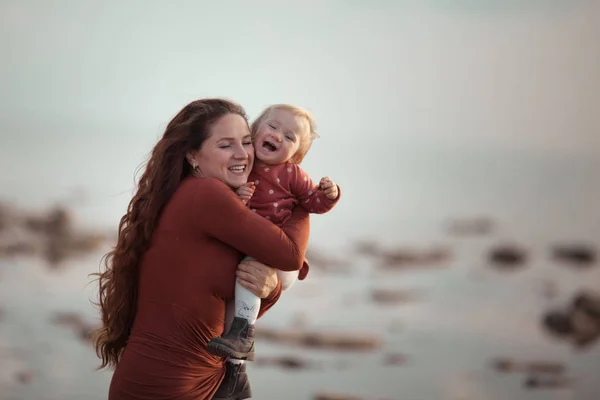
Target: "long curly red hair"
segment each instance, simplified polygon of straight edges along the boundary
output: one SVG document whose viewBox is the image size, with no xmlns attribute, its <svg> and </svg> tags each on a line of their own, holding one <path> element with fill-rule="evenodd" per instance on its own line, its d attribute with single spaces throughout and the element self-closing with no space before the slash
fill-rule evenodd
<svg viewBox="0 0 600 400">
<path fill-rule="evenodd" d="M 245 111 L 240 105 L 223 99 L 201 99 L 186 105 L 169 123 L 162 137 L 155 146 L 138 183 L 136 192 L 129 204 L 126 213 L 120 220 L 116 246 L 102 258 L 105 268 L 103 272 L 95 273 L 99 286 L 98 300 L 95 304 L 100 308 L 102 326 L 93 334 L 96 353 L 102 361 L 99 369 L 107 367 L 113 368 L 118 364 L 129 338 L 136 314 L 138 292 L 139 264 L 152 236 L 161 213 L 165 205 L 176 191 L 181 181 L 191 173 L 192 169 L 186 159 L 186 154 L 200 148 L 209 135 L 210 127 L 223 116 L 230 114 L 237 114 L 247 119 Z"/>
</svg>

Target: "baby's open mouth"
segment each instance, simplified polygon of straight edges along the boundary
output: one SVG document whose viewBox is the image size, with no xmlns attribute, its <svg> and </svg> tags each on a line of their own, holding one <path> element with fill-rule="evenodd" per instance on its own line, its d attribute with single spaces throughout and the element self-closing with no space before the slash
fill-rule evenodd
<svg viewBox="0 0 600 400">
<path fill-rule="evenodd" d="M 268 151 L 270 152 L 274 152 L 276 149 L 276 147 L 271 143 L 265 140 L 263 143 L 262 147 Z"/>
</svg>

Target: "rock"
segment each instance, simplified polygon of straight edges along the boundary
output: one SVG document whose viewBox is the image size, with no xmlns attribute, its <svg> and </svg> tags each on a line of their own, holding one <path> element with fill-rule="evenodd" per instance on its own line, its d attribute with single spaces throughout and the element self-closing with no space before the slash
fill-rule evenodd
<svg viewBox="0 0 600 400">
<path fill-rule="evenodd" d="M 65 207 L 57 207 L 45 213 L 37 213 L 25 212 L 5 206 L 0 205 L 0 222 L 2 226 L 0 240 L 0 257 L 14 257 L 28 255 L 38 255 L 42 257 L 52 266 L 57 266 L 66 259 L 91 252 L 99 248 L 110 239 L 108 235 L 88 232 L 82 232 L 75 230 L 70 213 Z"/>
<path fill-rule="evenodd" d="M 600 320 L 600 294 L 589 292 L 584 291 L 577 293 L 573 299 L 572 306 L 573 310 L 574 309 L 580 310 L 588 314 L 592 317 Z"/>
<path fill-rule="evenodd" d="M 58 207 L 49 211 L 47 215 L 35 216 L 27 216 L 25 219 L 25 224 L 31 231 L 45 234 L 51 236 L 64 236 L 69 234 L 71 230 L 72 219 L 70 213 L 65 209 L 61 207 Z"/>
<path fill-rule="evenodd" d="M 265 357 L 260 357 L 255 360 L 255 364 L 258 366 L 273 366 L 278 367 L 282 369 L 294 369 L 292 370 L 310 369 L 315 368 L 315 364 L 294 356 L 289 356 L 271 357 L 263 356 Z"/>
<path fill-rule="evenodd" d="M 383 364 L 387 366 L 398 366 L 406 364 L 407 358 L 404 354 L 400 353 L 387 353 L 389 354 L 385 354 L 383 360 Z"/>
<path fill-rule="evenodd" d="M 571 266 L 580 268 L 589 267 L 596 263 L 597 258 L 595 249 L 589 246 L 583 245 L 556 245 L 552 250 L 552 255 L 554 259 L 560 262 L 569 264 Z"/>
<path fill-rule="evenodd" d="M 30 383 L 33 378 L 33 372 L 29 371 L 19 371 L 16 375 L 16 380 L 22 384 L 26 384 Z"/>
<path fill-rule="evenodd" d="M 333 393 L 321 392 L 323 393 L 318 393 L 312 398 L 315 400 L 364 400 L 359 397 L 354 396 L 345 394 Z"/>
<path fill-rule="evenodd" d="M 368 400 L 365 398 L 363 398 L 352 395 L 340 393 L 322 392 L 316 394 L 313 398 L 313 400 Z M 375 399 L 371 398 L 371 399 L 376 400 L 390 400 L 388 399 Z"/>
<path fill-rule="evenodd" d="M 410 267 L 434 267 L 450 260 L 451 254 L 449 250 L 441 248 L 435 248 L 428 250 L 416 250 L 400 249 L 389 251 L 385 251 L 381 256 L 381 268 L 386 269 L 398 269 Z"/>
<path fill-rule="evenodd" d="M 13 257 L 27 255 L 31 255 L 35 254 L 37 250 L 35 246 L 31 243 L 19 242 L 8 242 L 0 243 L 0 257 Z"/>
<path fill-rule="evenodd" d="M 489 261 L 498 267 L 504 269 L 513 269 L 522 266 L 527 260 L 527 253 L 524 249 L 514 245 L 500 245 L 490 250 L 489 255 Z"/>
<path fill-rule="evenodd" d="M 98 327 L 85 321 L 82 316 L 78 314 L 69 312 L 60 312 L 55 314 L 51 319 L 51 323 L 63 326 L 75 332 L 80 339 L 86 342 L 91 342 L 93 338 L 92 332 Z"/>
<path fill-rule="evenodd" d="M 256 333 L 256 337 L 260 339 L 275 342 L 288 344 L 302 347 L 349 351 L 368 351 L 378 349 L 381 345 L 381 340 L 377 337 L 364 334 L 359 334 L 328 332 L 304 332 L 296 330 L 280 330 L 265 328 L 257 328 Z"/>
<path fill-rule="evenodd" d="M 549 311 L 544 314 L 541 322 L 546 331 L 558 338 L 568 341 L 578 348 L 584 348 L 596 342 L 600 337 L 600 295 L 593 293 L 584 291 L 576 294 L 569 305 L 563 309 L 558 309 Z"/>
<path fill-rule="evenodd" d="M 524 387 L 531 389 L 559 389 L 571 387 L 574 382 L 573 379 L 567 377 L 561 376 L 537 376 L 533 375 L 526 378 L 524 382 Z"/>
<path fill-rule="evenodd" d="M 376 258 L 381 255 L 382 251 L 379 245 L 374 241 L 358 241 L 353 246 L 355 251 L 358 255 L 367 256 Z"/>
<path fill-rule="evenodd" d="M 552 311 L 547 313 L 543 318 L 542 322 L 543 326 L 553 333 L 558 336 L 566 336 L 572 334 L 574 330 L 569 315 L 566 313 L 558 311 Z"/>
<path fill-rule="evenodd" d="M 377 288 L 373 288 L 370 293 L 371 300 L 376 303 L 381 304 L 396 304 L 412 302 L 416 301 L 419 297 L 416 291 L 406 291 L 389 289 Z"/>
<path fill-rule="evenodd" d="M 349 272 L 349 266 L 347 261 L 340 260 L 324 254 L 323 252 L 316 250 L 311 247 L 308 251 L 307 249 L 306 257 L 311 267 L 315 267 L 321 270 L 328 272 Z"/>
<path fill-rule="evenodd" d="M 498 358 L 493 360 L 492 361 L 492 367 L 498 371 L 506 373 L 513 372 L 518 372 L 534 374 L 538 373 L 557 374 L 562 374 L 566 371 L 566 367 L 560 363 L 549 361 L 532 361 L 526 362 L 513 360 L 506 358 Z"/>
<path fill-rule="evenodd" d="M 8 226 L 9 212 L 8 207 L 4 204 L 0 203 L 0 232 L 1 232 Z"/>
<path fill-rule="evenodd" d="M 447 232 L 454 235 L 463 236 L 480 236 L 492 234 L 495 228 L 494 223 L 491 219 L 482 217 L 478 218 L 459 220 L 451 221 L 447 226 Z"/>
</svg>

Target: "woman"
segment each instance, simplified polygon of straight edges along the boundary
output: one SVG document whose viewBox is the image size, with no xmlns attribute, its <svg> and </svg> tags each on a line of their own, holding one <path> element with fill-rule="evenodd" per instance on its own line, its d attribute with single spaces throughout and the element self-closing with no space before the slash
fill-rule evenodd
<svg viewBox="0 0 600 400">
<path fill-rule="evenodd" d="M 182 109 L 168 125 L 163 136 L 155 146 L 139 183 L 139 187 L 120 223 L 117 245 L 105 258 L 106 270 L 99 275 L 99 302 L 103 324 L 95 339 L 96 350 L 102 361 L 101 367 L 115 367 L 109 393 L 109 400 L 162 399 L 194 400 L 223 399 L 240 400 L 250 397 L 250 387 L 242 364 L 224 366 L 223 359 L 206 351 L 207 341 L 224 333 L 225 303 L 233 297 L 236 274 L 245 287 L 264 299 L 259 316 L 269 309 L 279 298 L 281 287 L 274 270 L 260 263 L 284 270 L 300 270 L 308 243 L 309 225 L 308 214 L 298 207 L 289 222 L 280 228 L 249 210 L 232 190 L 245 183 L 253 165 L 254 155 L 247 119 L 241 106 L 222 99 L 205 99 L 192 102 Z M 248 261 L 238 265 L 244 253 L 260 262 Z"/>
</svg>

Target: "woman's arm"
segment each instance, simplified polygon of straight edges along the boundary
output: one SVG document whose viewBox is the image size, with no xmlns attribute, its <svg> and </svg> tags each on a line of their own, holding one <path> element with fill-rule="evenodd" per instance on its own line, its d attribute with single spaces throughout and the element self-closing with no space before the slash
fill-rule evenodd
<svg viewBox="0 0 600 400">
<path fill-rule="evenodd" d="M 299 270 L 304 262 L 304 255 L 308 246 L 309 228 L 309 214 L 300 207 L 296 207 L 287 223 L 281 228 L 253 212 L 243 204 L 234 192 L 222 182 L 216 179 L 208 178 L 203 178 L 194 182 L 195 188 L 193 206 L 195 210 L 195 219 L 193 223 L 205 233 L 274 268 L 286 271 Z"/>
</svg>

